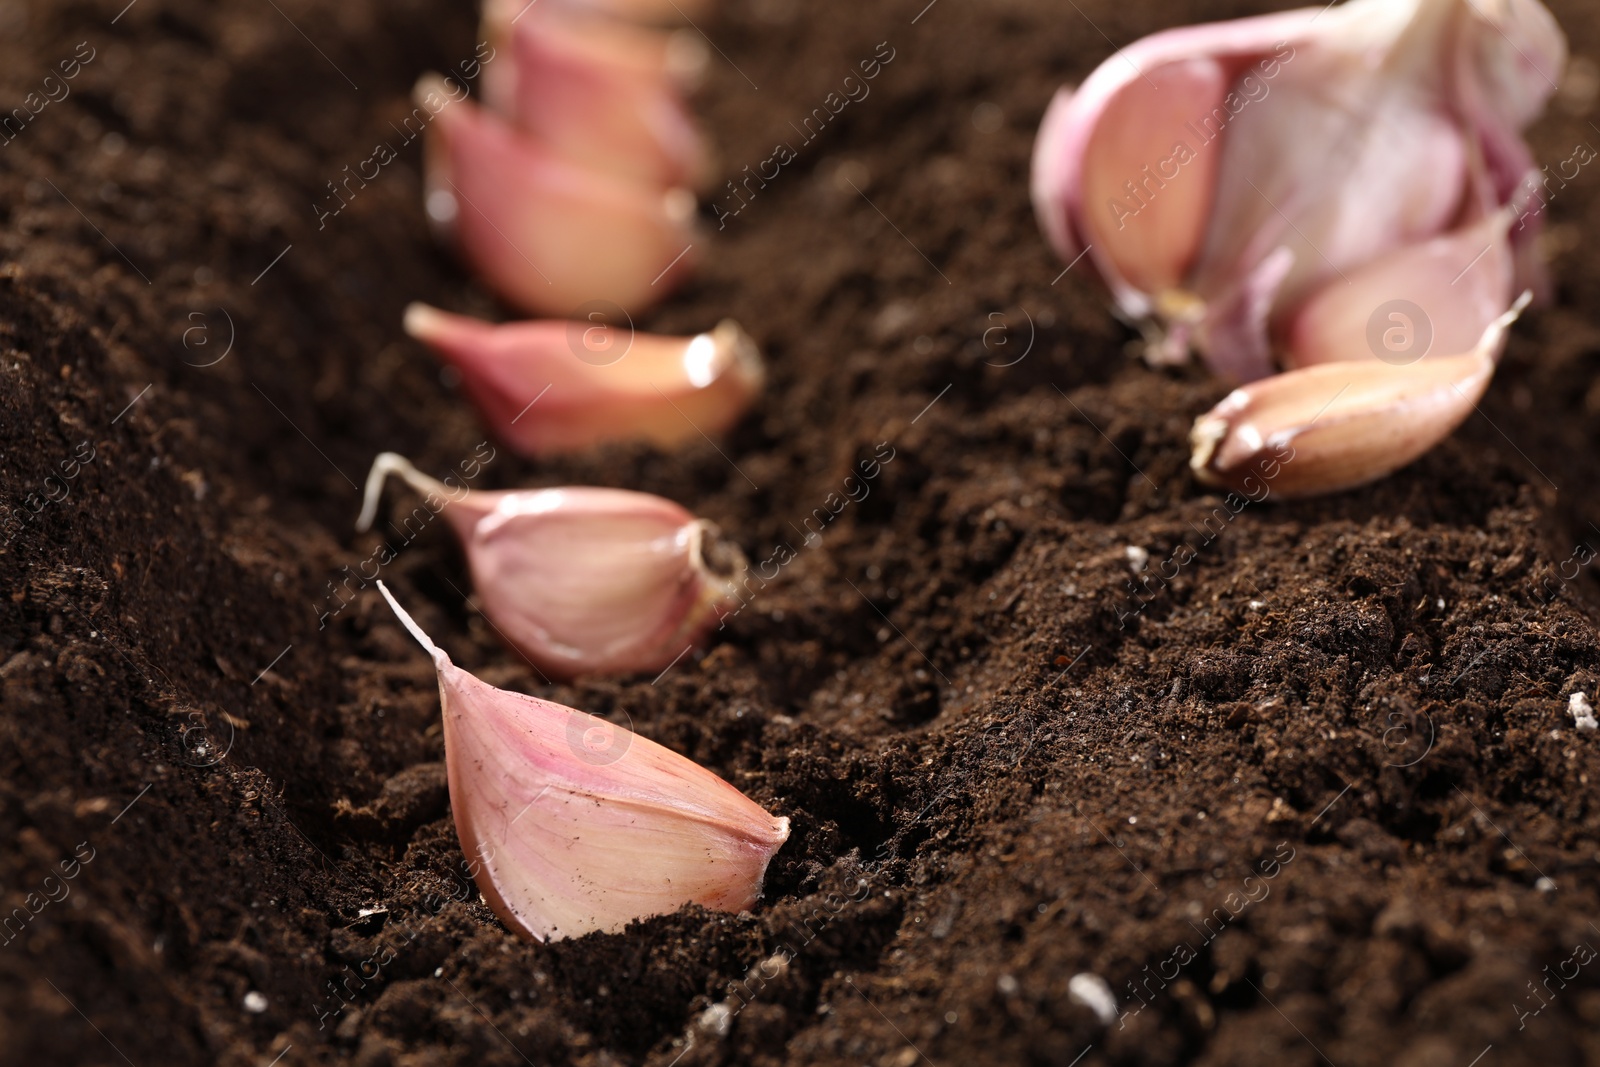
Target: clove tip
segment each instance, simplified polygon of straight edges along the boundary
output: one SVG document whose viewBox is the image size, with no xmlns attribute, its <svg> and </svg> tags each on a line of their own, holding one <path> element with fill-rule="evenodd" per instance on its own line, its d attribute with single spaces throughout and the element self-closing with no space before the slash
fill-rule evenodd
<svg viewBox="0 0 1600 1067">
<path fill-rule="evenodd" d="M 1197 479 L 1204 483 L 1214 485 L 1219 484 L 1217 473 L 1210 467 L 1218 447 L 1229 433 L 1229 424 L 1226 419 L 1217 417 L 1215 413 L 1208 413 L 1196 419 L 1190 434 L 1192 452 L 1190 465 Z"/>
<path fill-rule="evenodd" d="M 445 332 L 447 314 L 423 302 L 415 301 L 408 304 L 404 312 L 402 324 L 406 333 L 414 339 L 427 342 L 439 337 Z"/>
<path fill-rule="evenodd" d="M 698 206 L 697 198 L 692 190 L 679 186 L 669 190 L 664 194 L 662 204 L 665 215 L 671 222 L 681 225 L 687 225 L 695 216 Z"/>
</svg>

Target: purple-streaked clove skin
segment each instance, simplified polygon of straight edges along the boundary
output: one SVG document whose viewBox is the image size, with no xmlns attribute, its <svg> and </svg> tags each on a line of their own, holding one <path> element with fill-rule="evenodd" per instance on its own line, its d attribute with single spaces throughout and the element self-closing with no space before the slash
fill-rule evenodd
<svg viewBox="0 0 1600 1067">
<path fill-rule="evenodd" d="M 1506 333 L 1532 297 L 1526 293 L 1513 308 L 1490 325 L 1474 346 L 1462 352 L 1396 365 L 1374 359 L 1328 362 L 1243 385 L 1194 423 L 1191 466 L 1201 482 L 1232 489 L 1258 501 L 1270 496 L 1286 499 L 1341 491 L 1377 480 L 1412 462 L 1450 434 L 1474 409 L 1490 383 Z"/>
<path fill-rule="evenodd" d="M 430 220 L 485 283 L 510 304 L 532 314 L 569 316 L 589 302 L 604 301 L 635 314 L 662 299 L 686 276 L 692 265 L 694 195 L 686 188 L 667 189 L 580 165 L 468 99 L 451 99 L 442 80 L 429 75 L 417 87 L 417 100 L 435 116 L 427 129 L 425 184 Z"/>
<path fill-rule="evenodd" d="M 1494 364 L 1506 336 L 1499 324 L 1518 292 L 1543 286 L 1526 196 L 1535 186 L 1532 156 L 1521 136 L 1555 88 L 1567 55 L 1564 36 L 1539 0 L 1352 0 L 1345 4 L 1167 31 L 1141 40 L 1104 63 L 1077 91 L 1060 91 L 1042 123 L 1033 161 L 1033 197 L 1041 225 L 1057 252 L 1071 264 L 1085 258 L 1107 283 L 1123 313 L 1147 323 L 1152 361 L 1182 361 L 1191 346 L 1225 379 L 1250 384 L 1287 367 L 1289 378 L 1329 363 L 1384 361 L 1357 373 L 1382 386 L 1352 388 L 1351 395 L 1410 411 L 1408 376 L 1420 383 L 1439 372 L 1410 362 L 1454 359 L 1461 394 L 1478 387 L 1478 356 Z M 1373 449 L 1322 484 L 1311 478 L 1315 463 L 1299 467 L 1296 495 L 1362 483 L 1397 468 L 1394 451 Z M 1394 429 L 1413 459 L 1461 421 L 1442 417 L 1421 420 L 1435 437 L 1419 445 L 1415 426 Z M 1312 396 L 1329 371 L 1303 385 L 1265 384 L 1261 395 Z M 1229 400 L 1196 424 L 1197 444 L 1230 416 Z M 1215 457 L 1196 453 L 1196 471 L 1211 470 Z"/>
<path fill-rule="evenodd" d="M 397 474 L 422 496 L 430 513 L 443 511 L 463 546 L 481 610 L 502 639 L 552 681 L 586 674 L 658 672 L 700 644 L 738 600 L 737 589 L 747 566 L 737 547 L 714 541 L 715 527 L 672 502 L 650 494 L 606 488 L 570 487 L 517 491 L 451 490 L 393 452 L 378 456 L 368 477 L 359 530 L 371 528 L 387 475 Z M 707 561 L 713 547 L 717 570 Z"/>
<path fill-rule="evenodd" d="M 607 721 L 537 697 L 496 689 L 453 664 L 401 607 L 381 580 L 377 586 L 402 623 L 433 659 L 438 675 L 451 807 L 460 843 L 485 901 L 508 928 L 531 940 L 551 941 L 597 931 L 617 932 L 634 920 L 670 913 L 689 903 L 731 913 L 746 910 L 758 901 L 767 866 L 789 836 L 789 819 L 771 815 L 724 780 L 685 757 Z"/>
<path fill-rule="evenodd" d="M 503 62 L 485 71 L 485 102 L 555 154 L 582 166 L 662 188 L 703 186 L 711 167 L 705 142 L 684 101 L 680 84 L 693 78 L 685 65 L 704 61 L 703 52 L 682 47 L 689 38 L 637 28 L 601 17 L 577 15 L 541 5 L 516 22 Z"/>
<path fill-rule="evenodd" d="M 743 416 L 762 389 L 765 373 L 758 349 L 737 323 L 727 319 L 710 332 L 690 337 L 663 337 L 594 322 L 538 321 L 496 325 L 414 303 L 407 308 L 404 328 L 461 373 L 462 384 L 498 439 L 523 456 L 536 458 L 585 450 L 605 443 L 640 440 L 667 449 L 729 429 Z"/>
</svg>

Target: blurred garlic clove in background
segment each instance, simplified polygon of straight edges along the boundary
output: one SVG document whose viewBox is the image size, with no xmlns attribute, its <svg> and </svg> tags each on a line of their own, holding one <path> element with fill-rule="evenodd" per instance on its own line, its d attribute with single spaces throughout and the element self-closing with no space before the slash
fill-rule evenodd
<svg viewBox="0 0 1600 1067">
<path fill-rule="evenodd" d="M 516 24 L 499 65 L 492 65 L 484 83 L 485 105 L 506 118 L 555 154 L 577 164 L 662 187 L 703 186 L 709 175 L 708 148 L 682 96 L 682 82 L 693 62 L 678 35 L 638 29 L 603 18 L 574 16 L 555 8 L 530 12 Z M 704 65 L 703 45 L 698 64 Z"/>
<path fill-rule="evenodd" d="M 684 188 L 663 190 L 572 163 L 468 99 L 449 101 L 441 80 L 431 75 L 418 83 L 417 98 L 435 116 L 427 131 L 425 182 L 428 214 L 436 229 L 457 249 L 470 268 L 494 291 L 513 306 L 533 314 L 567 316 L 589 301 L 608 301 L 634 314 L 665 298 L 692 267 L 694 195 Z"/>
<path fill-rule="evenodd" d="M 463 386 L 498 439 L 523 456 L 538 457 L 579 451 L 607 443 L 642 440 L 667 450 L 735 426 L 760 393 L 766 376 L 758 348 L 736 322 L 725 320 L 710 332 L 690 337 L 665 337 L 596 321 L 539 321 L 495 325 L 414 303 L 406 310 L 405 329 L 460 372 Z"/>
<path fill-rule="evenodd" d="M 496 48 L 510 37 L 515 27 L 538 12 L 555 11 L 568 16 L 600 17 L 637 26 L 669 29 L 709 15 L 712 7 L 711 0 L 484 0 L 481 10 L 481 34 Z"/>
</svg>

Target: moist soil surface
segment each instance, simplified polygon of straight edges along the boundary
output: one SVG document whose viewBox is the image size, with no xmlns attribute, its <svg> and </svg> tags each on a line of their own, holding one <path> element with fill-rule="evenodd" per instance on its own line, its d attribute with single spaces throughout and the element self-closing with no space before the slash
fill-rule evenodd
<svg viewBox="0 0 1600 1067">
<path fill-rule="evenodd" d="M 478 31 L 466 0 L 137 0 L 0 3 L 0 104 L 8 112 L 76 56 L 77 77 L 0 149 L 0 488 L 4 502 L 0 893 L 0 1060 L 7 1064 L 840 1064 L 1570 1065 L 1599 1063 L 1600 733 L 1575 731 L 1567 698 L 1600 684 L 1594 448 L 1600 404 L 1600 176 L 1566 161 L 1599 138 L 1595 62 L 1583 57 L 1532 138 L 1538 160 L 1571 174 L 1546 209 L 1554 299 L 1519 323 L 1489 397 L 1451 440 L 1383 484 L 1327 499 L 1232 508 L 1188 474 L 1187 429 L 1227 389 L 1197 368 L 1151 370 L 1084 268 L 1065 274 L 1037 232 L 1026 195 L 1031 138 L 1051 93 L 1139 36 L 1170 24 L 1260 13 L 1268 3 L 730 1 L 698 23 L 715 45 L 697 107 L 718 148 L 720 182 L 745 178 L 786 143 L 796 155 L 774 178 L 710 200 L 696 279 L 638 325 L 687 333 L 736 317 L 770 358 L 770 389 L 733 433 L 668 455 L 631 445 L 536 465 L 499 450 L 475 485 L 616 485 L 663 494 L 714 521 L 754 562 L 794 554 L 708 644 L 663 675 L 545 685 L 474 610 L 465 562 L 444 524 L 357 535 L 358 485 L 376 452 L 395 449 L 440 476 L 471 460 L 486 432 L 436 362 L 399 328 L 411 299 L 494 318 L 507 315 L 430 237 L 420 203 L 420 146 L 397 144 L 413 80 L 472 58 Z M 753 914 L 683 911 L 555 945 L 517 940 L 468 888 L 449 810 L 434 671 L 359 573 L 387 538 L 399 551 L 382 575 L 457 662 L 488 680 L 606 716 L 703 763 L 794 825 Z M 1581 0 L 1552 0 L 1579 57 L 1600 55 L 1600 22 Z M 880 72 L 822 129 L 802 123 L 872 57 Z M 384 141 L 400 155 L 345 203 L 329 192 Z M 852 471 L 877 457 L 877 477 L 814 536 Z M 1103 1021 L 1088 974 L 1110 986 L 1120 1018 Z M 392 487 L 384 520 L 410 515 L 418 499 Z"/>
</svg>

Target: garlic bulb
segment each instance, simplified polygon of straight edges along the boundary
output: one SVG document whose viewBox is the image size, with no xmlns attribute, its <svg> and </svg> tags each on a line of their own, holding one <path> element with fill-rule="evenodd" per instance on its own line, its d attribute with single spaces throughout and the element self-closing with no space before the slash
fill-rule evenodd
<svg viewBox="0 0 1600 1067">
<path fill-rule="evenodd" d="M 1061 256 L 1071 261 L 1086 250 L 1127 314 L 1158 319 L 1168 331 L 1168 354 L 1194 343 L 1217 372 L 1244 382 L 1272 373 L 1275 356 L 1291 352 L 1295 315 L 1318 291 L 1381 259 L 1476 225 L 1509 206 L 1534 169 L 1518 131 L 1539 112 L 1565 61 L 1565 39 L 1538 0 L 1353 0 L 1348 4 L 1167 31 L 1142 40 L 1102 65 L 1078 90 L 1058 93 L 1041 128 L 1034 159 L 1033 194 L 1043 228 Z M 1472 252 L 1530 239 L 1531 229 L 1493 222 L 1505 232 Z M 1473 338 L 1509 306 L 1514 289 L 1508 281 L 1493 315 L 1477 318 Z M 1438 305 L 1439 321 L 1450 318 L 1455 305 Z M 1346 342 L 1365 347 L 1361 334 Z"/>
<path fill-rule="evenodd" d="M 739 600 L 736 589 L 747 568 L 742 554 L 730 544 L 716 546 L 721 571 L 714 571 L 705 556 L 715 527 L 658 496 L 616 489 L 577 487 L 519 491 L 451 491 L 392 452 L 379 455 L 368 477 L 359 529 L 371 528 L 385 478 L 396 473 L 421 494 L 430 513 L 443 511 L 461 541 L 483 613 L 503 638 L 549 678 L 566 679 L 580 674 L 660 671 L 700 643 Z"/>
<path fill-rule="evenodd" d="M 538 457 L 577 451 L 609 442 L 643 440 L 667 449 L 729 429 L 746 412 L 762 388 L 765 373 L 758 349 L 737 323 L 727 319 L 712 331 L 692 337 L 662 337 L 597 322 L 541 321 L 494 325 L 414 303 L 406 311 L 405 328 L 461 373 L 462 384 L 498 438 L 524 456 Z"/>
<path fill-rule="evenodd" d="M 724 911 L 743 911 L 758 901 L 767 866 L 789 835 L 789 819 L 771 815 L 719 777 L 690 760 L 612 723 L 546 700 L 497 689 L 455 666 L 401 607 L 380 580 L 379 589 L 404 626 L 432 657 L 438 674 L 451 805 L 459 839 L 486 903 L 509 928 L 525 937 L 545 942 L 595 931 L 617 931 L 636 919 L 669 913 L 689 902 Z"/>
<path fill-rule="evenodd" d="M 1519 291 L 1540 288 L 1543 281 L 1525 198 L 1537 187 L 1532 157 L 1520 134 L 1555 89 L 1567 52 L 1561 31 L 1539 0 L 1352 0 L 1344 4 L 1166 31 L 1139 41 L 1103 64 L 1078 90 L 1058 92 L 1041 126 L 1033 163 L 1033 199 L 1044 231 L 1062 258 L 1091 262 L 1127 315 L 1153 322 L 1152 360 L 1180 361 L 1193 346 L 1222 377 L 1249 384 L 1276 372 L 1346 361 L 1380 362 L 1367 377 L 1396 376 L 1377 391 L 1399 397 L 1432 373 L 1407 366 L 1414 359 L 1447 359 L 1487 353 L 1491 369 L 1506 335 L 1498 324 Z M 1459 420 L 1427 419 L 1430 429 L 1447 434 Z M 1375 461 L 1362 481 L 1394 468 Z M 1462 371 L 1457 384 L 1476 383 L 1477 371 Z M 1316 392 L 1286 383 L 1288 393 Z"/>
</svg>

